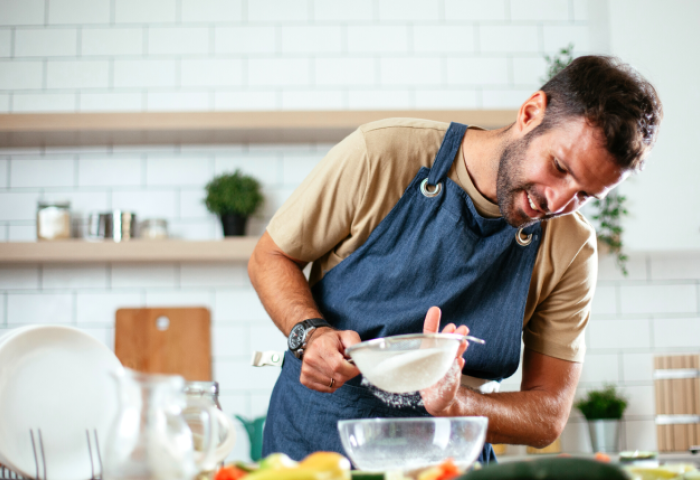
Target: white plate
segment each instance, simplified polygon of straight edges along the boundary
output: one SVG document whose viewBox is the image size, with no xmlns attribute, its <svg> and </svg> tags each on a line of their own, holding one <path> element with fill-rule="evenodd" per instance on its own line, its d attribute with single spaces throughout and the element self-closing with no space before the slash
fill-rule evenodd
<svg viewBox="0 0 700 480">
<path fill-rule="evenodd" d="M 34 325 L 28 325 L 30 326 L 19 327 L 7 330 L 0 336 L 0 345 L 5 341 L 18 333 L 21 333 L 22 331 L 31 330 L 42 326 Z"/>
<path fill-rule="evenodd" d="M 122 368 L 118 359 L 107 347 L 89 335 L 75 328 L 60 326 L 33 326 L 5 334 L 0 341 L 0 453 L 3 463 L 16 472 L 28 477 L 36 477 L 36 464 L 31 440 L 30 431 L 34 432 L 35 443 L 41 430 L 47 478 L 51 480 L 85 480 L 92 476 L 91 460 L 96 463 L 95 443 L 92 437 L 92 460 L 85 431 L 96 431 L 101 445 L 104 445 L 108 431 L 118 407 L 117 385 L 108 373 Z M 94 464 L 95 474 L 99 474 L 99 464 Z M 40 460 L 39 465 L 43 477 L 43 466 Z"/>
</svg>

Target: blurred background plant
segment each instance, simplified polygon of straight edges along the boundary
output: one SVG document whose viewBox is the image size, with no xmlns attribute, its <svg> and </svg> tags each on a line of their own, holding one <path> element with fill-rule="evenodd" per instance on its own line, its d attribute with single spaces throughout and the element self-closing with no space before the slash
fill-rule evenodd
<svg viewBox="0 0 700 480">
<path fill-rule="evenodd" d="M 221 219 L 224 236 L 233 236 L 244 235 L 248 218 L 261 206 L 264 200 L 261 190 L 261 185 L 255 178 L 242 174 L 239 169 L 234 172 L 220 175 L 211 180 L 205 187 L 206 191 L 205 203 L 208 210 L 213 213 L 218 215 Z"/>
<path fill-rule="evenodd" d="M 628 257 L 624 254 L 622 237 L 623 231 L 622 218 L 629 214 L 625 207 L 626 197 L 613 190 L 603 200 L 594 200 L 588 210 L 589 215 L 595 224 L 600 254 L 609 253 L 615 255 L 617 265 L 624 276 L 628 275 L 626 264 Z M 544 58 L 548 65 L 546 75 L 541 80 L 545 83 L 555 76 L 574 60 L 574 44 L 570 43 L 567 47 L 561 48 L 557 54 L 551 56 L 547 55 Z"/>
<path fill-rule="evenodd" d="M 605 385 L 603 389 L 589 391 L 586 397 L 576 402 L 575 407 L 579 409 L 584 416 L 588 421 L 595 420 L 617 420 L 621 419 L 627 406 L 627 399 L 617 393 L 615 386 L 611 385 Z"/>
</svg>

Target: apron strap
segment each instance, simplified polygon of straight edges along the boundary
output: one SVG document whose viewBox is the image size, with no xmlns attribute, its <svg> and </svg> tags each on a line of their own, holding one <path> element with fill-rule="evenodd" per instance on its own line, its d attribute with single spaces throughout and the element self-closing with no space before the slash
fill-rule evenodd
<svg viewBox="0 0 700 480">
<path fill-rule="evenodd" d="M 432 187 L 445 179 L 454 161 L 468 127 L 460 123 L 452 122 L 447 130 L 433 165 L 430 171 L 427 184 Z"/>
</svg>

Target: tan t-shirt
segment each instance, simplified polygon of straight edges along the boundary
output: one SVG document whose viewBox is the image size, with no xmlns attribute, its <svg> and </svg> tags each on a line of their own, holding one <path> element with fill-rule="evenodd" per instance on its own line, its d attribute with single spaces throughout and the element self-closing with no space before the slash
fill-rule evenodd
<svg viewBox="0 0 700 480">
<path fill-rule="evenodd" d="M 363 125 L 334 147 L 303 182 L 273 217 L 267 229 L 274 242 L 289 256 L 302 261 L 313 262 L 310 279 L 312 285 L 321 279 L 323 275 L 360 247 L 398 201 L 421 167 L 431 167 L 449 125 L 441 122 L 413 119 L 388 119 Z M 597 273 L 597 261 L 595 232 L 579 212 L 542 222 L 543 236 L 532 274 L 524 319 L 524 342 L 527 348 L 546 355 L 570 361 L 582 362 L 585 353 L 584 330 L 588 321 Z M 479 193 L 469 176 L 461 149 L 449 173 L 449 178 L 461 186 L 472 199 L 477 210 L 484 217 L 500 217 L 499 208 Z"/>
</svg>

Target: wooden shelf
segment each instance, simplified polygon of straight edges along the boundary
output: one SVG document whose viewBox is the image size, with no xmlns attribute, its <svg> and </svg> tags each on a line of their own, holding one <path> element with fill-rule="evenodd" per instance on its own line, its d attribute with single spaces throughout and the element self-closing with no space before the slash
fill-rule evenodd
<svg viewBox="0 0 700 480">
<path fill-rule="evenodd" d="M 26 114 L 0 114 L 0 148 L 103 145 L 261 143 L 337 142 L 364 123 L 391 117 L 405 117 L 422 118 L 446 122 L 453 121 L 490 128 L 503 126 L 515 120 L 516 110 L 397 110 L 393 111 L 305 111 L 197 112 L 94 113 Z"/>
<path fill-rule="evenodd" d="M 73 240 L 42 242 L 16 242 L 0 243 L 0 264 L 93 263 L 136 263 L 181 262 L 185 263 L 198 262 L 247 262 L 258 240 L 258 237 L 237 237 L 214 241 L 158 240 L 134 240 L 117 243 L 110 241 L 95 241 Z"/>
</svg>

